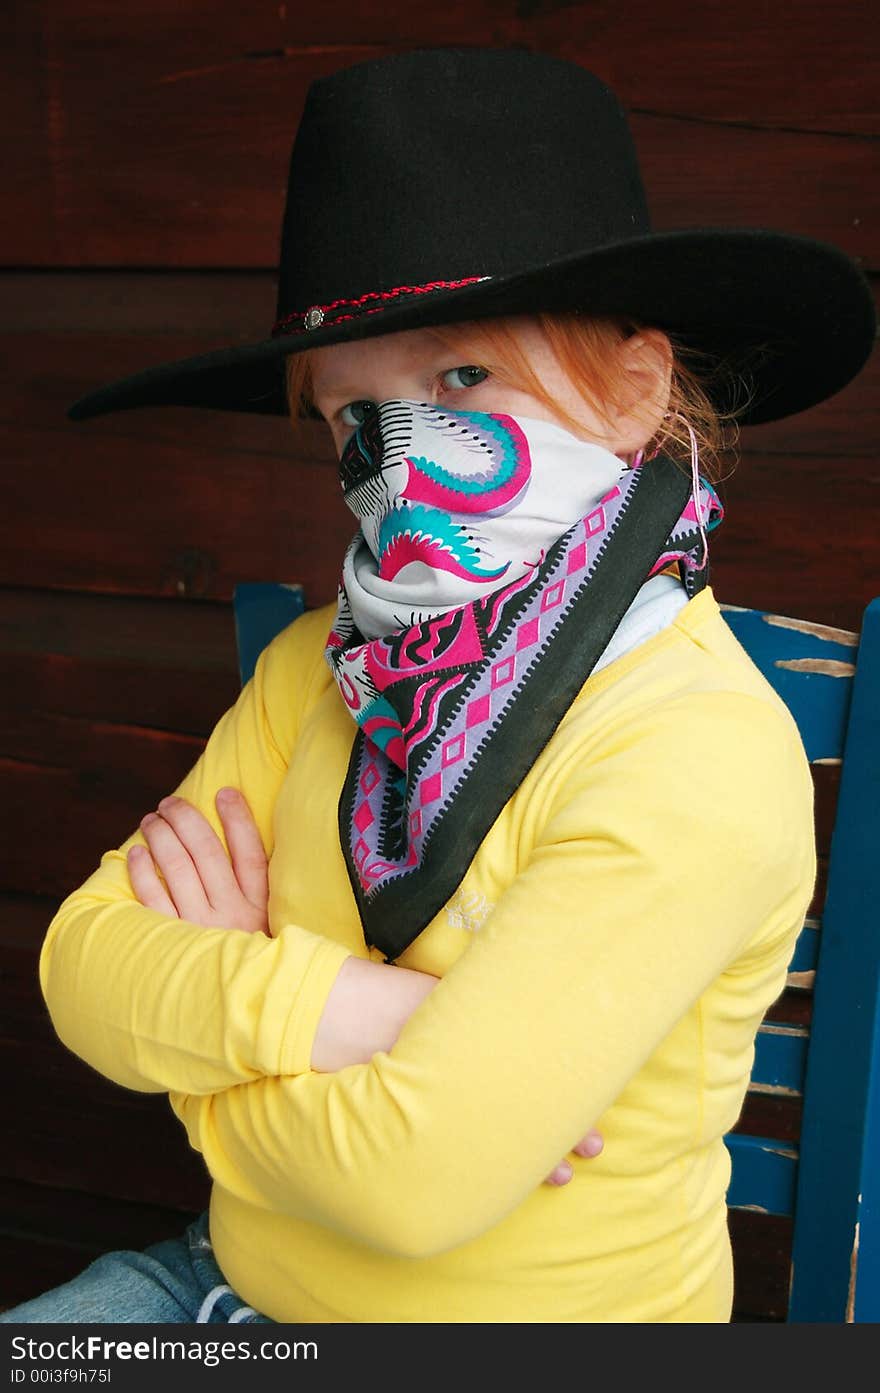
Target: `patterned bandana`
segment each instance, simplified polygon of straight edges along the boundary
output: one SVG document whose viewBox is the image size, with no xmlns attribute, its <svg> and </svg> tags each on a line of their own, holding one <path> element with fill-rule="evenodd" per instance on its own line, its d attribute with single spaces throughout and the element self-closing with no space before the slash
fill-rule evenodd
<svg viewBox="0 0 880 1393">
<path fill-rule="evenodd" d="M 339 810 L 341 843 L 368 945 L 380 947 L 390 961 L 406 948 L 454 893 L 483 837 L 535 761 L 596 663 L 643 583 L 677 558 L 689 599 L 707 584 L 705 533 L 720 524 L 724 511 L 712 486 L 698 478 L 699 512 L 694 509 L 694 485 L 665 455 L 632 469 L 604 448 L 581 441 L 550 423 L 491 413 L 441 412 L 428 404 L 389 400 L 350 438 L 339 464 L 346 501 L 363 524 L 345 556 L 337 614 L 325 654 L 343 698 L 358 727 Z"/>
<path fill-rule="evenodd" d="M 628 466 L 603 447 L 582 441 L 550 422 L 482 413 L 444 412 L 417 402 L 385 402 L 350 441 L 340 463 L 346 502 L 361 522 L 361 531 L 349 548 L 343 564 L 343 586 L 351 606 L 354 623 L 364 637 L 371 639 L 463 605 L 535 570 L 549 546 L 618 481 Z"/>
</svg>

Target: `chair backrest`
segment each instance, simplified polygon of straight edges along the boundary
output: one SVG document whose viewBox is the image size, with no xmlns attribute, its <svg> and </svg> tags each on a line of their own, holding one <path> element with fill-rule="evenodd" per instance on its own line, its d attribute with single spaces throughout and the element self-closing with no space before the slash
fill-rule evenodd
<svg viewBox="0 0 880 1393">
<path fill-rule="evenodd" d="M 788 1320 L 800 1322 L 880 1321 L 880 820 L 880 596 L 866 607 L 860 635 L 799 619 L 725 605 L 719 606 L 730 629 L 794 714 L 811 765 L 841 767 L 821 913 L 807 917 L 790 966 L 787 989 L 758 1031 L 750 1092 L 752 1097 L 801 1101 L 799 1136 L 758 1135 L 747 1124 L 749 1103 L 738 1128 L 726 1138 L 733 1161 L 728 1207 L 793 1218 Z M 236 587 L 234 605 L 241 678 L 248 681 L 261 648 L 304 609 L 301 587 L 249 582 Z"/>
<path fill-rule="evenodd" d="M 233 607 L 240 679 L 243 686 L 253 674 L 259 655 L 271 640 L 305 610 L 304 595 L 302 586 L 268 582 L 239 583 L 234 590 Z"/>
<path fill-rule="evenodd" d="M 764 612 L 720 605 L 727 624 L 795 716 L 811 765 L 839 766 L 840 777 L 827 863 L 825 892 L 820 914 L 806 919 L 790 968 L 789 987 L 758 1032 L 750 1092 L 802 1100 L 797 1143 L 737 1131 L 726 1138 L 734 1161 L 728 1206 L 794 1217 L 788 1320 L 798 1322 L 872 1322 L 880 1319 L 880 937 L 880 598 L 876 598 L 865 609 L 860 634 Z"/>
</svg>

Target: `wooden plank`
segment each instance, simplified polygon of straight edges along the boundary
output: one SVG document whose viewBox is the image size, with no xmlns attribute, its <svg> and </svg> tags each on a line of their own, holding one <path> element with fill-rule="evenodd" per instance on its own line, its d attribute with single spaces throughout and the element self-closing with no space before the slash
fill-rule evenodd
<svg viewBox="0 0 880 1393">
<path fill-rule="evenodd" d="M 123 842 L 135 829 L 141 817 L 179 783 L 200 755 L 204 741 L 194 737 L 38 713 L 29 717 L 22 713 L 17 719 L 4 714 L 0 731 L 0 758 L 6 810 L 4 834 L 0 848 L 0 884 L 12 891 L 49 895 L 67 893 L 95 869 L 104 851 Z M 51 847 L 47 845 L 47 827 L 52 824 Z"/>
<path fill-rule="evenodd" d="M 587 0 L 565 4 L 533 0 L 518 6 L 524 37 L 535 47 L 583 62 L 610 83 L 629 107 L 718 122 L 869 134 L 878 131 L 876 48 L 870 41 L 876 33 L 876 11 L 869 0 L 844 0 L 834 8 L 834 25 L 829 27 L 827 6 L 820 0 L 791 0 L 783 6 L 769 6 L 761 0 L 740 0 L 733 32 L 730 7 L 716 0 L 677 0 L 673 14 L 649 0 Z"/>
<path fill-rule="evenodd" d="M 792 1027 L 809 1028 L 812 1017 L 812 992 L 789 984 L 774 1003 L 770 1006 L 765 1014 L 765 1019 L 768 1023 Z M 820 940 L 820 930 L 816 928 L 810 931 L 802 931 L 801 940 L 808 936 L 814 940 Z M 799 946 L 796 950 L 792 967 L 797 967 L 799 961 L 803 960 Z M 813 942 L 810 956 L 813 963 L 818 949 L 818 942 Z M 810 950 L 804 949 L 804 955 Z"/>
<path fill-rule="evenodd" d="M 876 17 L 869 0 L 839 0 L 832 31 L 822 0 L 792 0 L 780 10 L 757 0 L 743 0 L 738 9 L 737 44 L 731 43 L 729 10 L 715 0 L 680 0 L 672 26 L 650 0 L 566 0 L 451 0 L 439 10 L 416 7 L 404 0 L 330 0 L 319 8 L 255 0 L 244 13 L 232 7 L 220 26 L 210 0 L 190 0 L 178 5 L 129 0 L 124 15 L 100 0 L 58 0 L 51 6 L 14 4 L 19 51 L 33 62 L 55 59 L 74 43 L 85 71 L 103 62 L 115 66 L 136 48 L 169 84 L 188 83 L 194 88 L 212 65 L 271 67 L 301 54 L 327 55 L 341 66 L 349 47 L 363 59 L 387 48 L 449 44 L 524 44 L 582 61 L 614 85 L 628 103 L 726 122 L 752 119 L 767 125 L 876 133 L 876 71 L 870 39 Z M 780 61 L 798 81 L 780 81 Z"/>
<path fill-rule="evenodd" d="M 22 1303 L 51 1290 L 78 1275 L 94 1257 L 99 1255 L 98 1250 L 88 1246 L 73 1246 L 42 1235 L 20 1234 L 14 1231 L 7 1232 L 0 1228 L 0 1310 L 8 1311 Z M 47 1226 L 53 1216 L 53 1208 L 47 1207 Z"/>
<path fill-rule="evenodd" d="M 128 1246 L 142 1248 L 163 1238 L 178 1236 L 198 1212 L 183 1206 L 126 1202 L 105 1196 L 94 1196 L 81 1191 L 52 1190 L 48 1187 L 21 1181 L 1 1179 L 0 1187 L 0 1229 L 34 1237 L 53 1236 L 66 1244 L 92 1247 L 98 1252 Z M 46 1225 L 46 1215 L 51 1205 L 53 1224 L 51 1231 Z"/>
<path fill-rule="evenodd" d="M 239 689 L 233 616 L 228 605 L 182 600 L 147 600 L 0 588 L 0 710 L 24 710 L 206 737 L 224 710 L 236 700 Z"/>
<path fill-rule="evenodd" d="M 10 1078 L 7 1096 L 16 1109 L 16 1143 L 2 1163 L 8 1178 L 58 1188 L 68 1188 L 125 1200 L 192 1209 L 205 1207 L 210 1184 L 200 1158 L 190 1148 L 163 1095 L 133 1095 L 133 1102 L 107 1082 L 94 1083 L 84 1078 L 84 1064 L 53 1061 L 46 1051 L 38 1050 L 28 1059 L 12 1042 L 2 1041 L 2 1063 Z"/>
<path fill-rule="evenodd" d="M 880 248 L 875 231 L 865 224 L 876 216 L 880 193 L 872 171 L 876 169 L 876 153 L 870 142 L 836 137 L 718 125 L 709 127 L 675 117 L 633 114 L 631 122 L 655 229 L 703 226 L 762 227 L 831 242 L 872 272 L 880 269 Z"/>
<path fill-rule="evenodd" d="M 0 756 L 5 794 L 0 843 L 0 884 L 17 891 L 64 895 L 85 877 L 108 847 L 119 843 L 157 800 L 175 786 L 198 757 L 209 732 L 239 693 L 232 611 L 226 606 L 178 601 L 141 601 L 29 591 L 0 591 Z M 50 815 L 56 838 L 51 855 L 46 850 L 46 818 Z"/>
<path fill-rule="evenodd" d="M 274 270 L 129 271 L 124 269 L 68 271 L 51 269 L 38 272 L 0 269 L 0 333 L 36 334 L 43 336 L 98 334 L 158 341 L 156 351 L 178 356 L 174 341 L 188 334 L 204 350 L 235 341 L 239 336 L 257 338 L 269 332 L 274 318 L 277 278 Z M 38 339 L 32 344 L 34 372 L 44 360 Z M 7 392 L 3 397 L 4 411 L 18 406 L 18 396 Z M 54 346 L 59 353 L 70 343 L 66 337 Z"/>
<path fill-rule="evenodd" d="M 104 850 L 127 836 L 144 813 L 177 784 L 198 757 L 207 735 L 239 692 L 232 613 L 226 606 L 178 601 L 144 601 L 0 589 L 0 758 L 5 794 L 0 843 L 0 885 L 22 892 L 64 895 L 91 872 Z M 47 854 L 46 821 L 50 817 L 55 836 L 51 855 Z"/>
<path fill-rule="evenodd" d="M 790 1218 L 761 1215 L 753 1211 L 729 1211 L 728 1224 L 734 1255 L 734 1319 L 739 1322 L 761 1320 L 784 1321 L 787 1313 L 792 1235 L 792 1222 Z"/>
<path fill-rule="evenodd" d="M 161 446 L 132 437 L 121 457 L 118 437 L 98 430 L 59 432 L 49 441 L 44 430 L 0 425 L 0 448 L 10 465 L 6 504 L 12 525 L 0 564 L 0 584 L 31 585 L 148 595 L 169 595 L 228 600 L 237 581 L 266 579 L 302 583 L 313 605 L 334 598 L 343 552 L 355 528 L 342 500 L 335 469 L 305 461 L 293 469 L 288 459 L 196 448 L 188 442 Z"/>
<path fill-rule="evenodd" d="M 366 5 L 362 13 L 341 0 L 304 29 L 301 8 L 263 2 L 220 23 L 209 1 L 114 8 L 98 0 L 39 7 L 19 1 L 6 18 L 16 29 L 5 50 L 24 54 L 10 84 L 6 124 L 22 133 L 10 158 L 6 186 L 10 214 L 0 240 L 2 259 L 20 265 L 272 266 L 275 262 L 290 144 L 309 82 L 352 62 L 426 42 L 515 42 L 575 56 L 611 79 L 633 114 L 632 124 L 658 226 L 727 222 L 779 226 L 806 234 L 831 239 L 869 265 L 878 266 L 877 199 L 870 143 L 860 135 L 877 129 L 860 0 L 848 0 L 831 34 L 817 0 L 802 0 L 803 22 L 792 23 L 751 0 L 752 22 L 737 13 L 737 44 L 730 45 L 728 12 L 690 0 L 695 22 L 669 26 L 644 1 L 621 15 L 609 4 L 566 6 L 455 3 L 449 15 Z M 780 81 L 780 59 L 789 73 L 799 61 L 814 81 Z"/>
<path fill-rule="evenodd" d="M 6 1179 L 181 1210 L 200 1210 L 206 1202 L 209 1182 L 200 1157 L 192 1150 L 164 1095 L 136 1093 L 108 1082 L 65 1049 L 55 1036 L 39 991 L 37 972 L 38 945 L 0 945 L 0 967 L 4 984 L 4 1007 L 0 1041 L 0 1063 L 10 1115 L 16 1118 L 14 1146 L 6 1146 L 0 1159 L 0 1176 Z M 15 902 L 5 898 L 2 917 L 15 912 Z"/>
<path fill-rule="evenodd" d="M 199 601 L 127 598 L 119 602 L 101 596 L 71 593 L 63 595 L 40 589 L 0 589 L 0 653 L 22 657 L 56 656 L 98 663 L 114 662 L 121 667 L 133 664 L 179 677 L 185 672 L 226 673 L 234 671 L 236 660 L 233 617 L 228 604 Z"/>
<path fill-rule="evenodd" d="M 731 1130 L 731 1134 L 770 1137 L 781 1142 L 798 1143 L 802 1110 L 801 1098 L 797 1096 L 763 1093 L 748 1093 L 737 1123 Z"/>
<path fill-rule="evenodd" d="M 795 616 L 846 629 L 860 630 L 865 603 L 880 592 L 880 559 L 876 544 L 880 505 L 874 465 L 820 455 L 766 455 L 755 453 L 744 458 L 735 472 L 719 489 L 728 514 L 712 538 L 711 581 L 717 597 L 732 604 Z M 815 518 L 822 517 L 822 542 L 818 545 Z"/>
<path fill-rule="evenodd" d="M 223 712 L 235 701 L 238 693 L 238 678 L 229 671 L 213 675 L 181 668 L 179 672 L 153 668 L 146 662 L 140 667 L 111 661 L 101 662 L 72 656 L 0 654 L 0 684 L 15 682 L 17 703 L 24 709 L 62 711 L 70 718 L 125 725 L 206 738 Z M 0 703 L 0 713 L 9 702 Z"/>
<path fill-rule="evenodd" d="M 39 897 L 31 895 L 17 895 L 0 889 L 0 947 L 29 951 L 37 950 L 59 903 L 59 897 Z"/>
</svg>

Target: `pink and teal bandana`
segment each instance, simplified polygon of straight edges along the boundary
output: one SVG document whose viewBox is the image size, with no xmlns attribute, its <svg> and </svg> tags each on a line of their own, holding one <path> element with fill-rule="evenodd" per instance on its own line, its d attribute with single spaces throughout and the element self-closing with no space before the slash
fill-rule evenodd
<svg viewBox="0 0 880 1393">
<path fill-rule="evenodd" d="M 346 555 L 337 614 L 325 654 L 358 729 L 339 808 L 341 842 L 367 941 L 393 959 L 403 951 L 454 893 L 483 837 L 556 729 L 643 583 L 676 558 L 689 599 L 707 584 L 703 539 L 724 517 L 713 487 L 700 479 L 698 514 L 690 479 L 664 455 L 636 468 L 548 423 L 483 413 L 449 413 L 421 403 L 385 402 L 347 444 L 340 465 L 344 494 L 363 524 Z"/>
</svg>

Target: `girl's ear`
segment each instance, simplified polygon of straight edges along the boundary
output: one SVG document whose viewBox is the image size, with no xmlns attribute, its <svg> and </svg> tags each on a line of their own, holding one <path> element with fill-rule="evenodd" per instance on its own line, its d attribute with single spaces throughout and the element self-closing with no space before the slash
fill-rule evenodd
<svg viewBox="0 0 880 1393">
<path fill-rule="evenodd" d="M 618 456 L 631 455 L 644 448 L 659 429 L 669 406 L 673 365 L 673 351 L 669 338 L 661 330 L 641 329 L 618 343 L 621 388 L 613 429 L 615 442 L 611 447 Z"/>
</svg>

